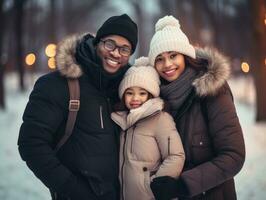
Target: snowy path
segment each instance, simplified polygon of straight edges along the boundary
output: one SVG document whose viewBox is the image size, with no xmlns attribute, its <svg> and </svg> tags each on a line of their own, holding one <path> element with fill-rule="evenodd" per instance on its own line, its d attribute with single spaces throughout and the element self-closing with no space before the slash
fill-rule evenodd
<svg viewBox="0 0 266 200">
<path fill-rule="evenodd" d="M 6 82 L 8 86 L 7 95 L 7 105 L 8 109 L 5 111 L 0 110 L 0 200 L 45 200 L 50 199 L 48 191 L 27 167 L 25 163 L 21 159 L 17 150 L 17 142 L 19 127 L 20 127 L 22 114 L 28 99 L 29 91 L 22 94 L 18 93 L 15 88 L 16 83 L 13 78 L 8 78 Z M 233 90 L 235 98 L 238 113 L 244 133 L 247 154 L 246 161 L 242 170 L 236 177 L 236 182 L 238 198 L 240 200 L 262 200 L 266 195 L 266 177 L 265 173 L 266 169 L 266 123 L 258 124 L 254 124 L 254 107 L 239 102 L 237 97 L 242 96 L 239 94 L 240 88 L 246 87 L 238 81 L 230 84 Z"/>
<path fill-rule="evenodd" d="M 0 111 L 0 153 L 0 200 L 45 200 L 50 199 L 49 192 L 27 167 L 25 163 L 21 159 L 18 152 L 17 147 L 18 132 L 22 121 L 22 115 L 26 104 L 28 99 L 28 93 L 23 94 L 19 94 L 14 90 L 8 90 L 7 105 L 8 109 L 4 112 Z"/>
</svg>

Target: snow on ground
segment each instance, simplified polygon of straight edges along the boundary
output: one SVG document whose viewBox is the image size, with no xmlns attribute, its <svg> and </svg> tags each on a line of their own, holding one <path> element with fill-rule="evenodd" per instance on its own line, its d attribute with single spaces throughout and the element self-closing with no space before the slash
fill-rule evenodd
<svg viewBox="0 0 266 200">
<path fill-rule="evenodd" d="M 7 76 L 5 81 L 7 98 L 6 97 L 7 107 L 6 111 L 0 110 L 0 200 L 45 200 L 50 199 L 49 192 L 46 188 L 34 175 L 27 167 L 20 157 L 17 148 L 17 143 L 19 128 L 22 121 L 22 115 L 27 102 L 30 89 L 26 92 L 22 93 L 17 92 L 17 83 L 15 75 L 12 74 Z M 246 160 L 243 168 L 240 173 L 236 176 L 236 184 L 238 199 L 241 200 L 262 200 L 266 195 L 266 175 L 264 175 L 266 168 L 266 123 L 254 123 L 255 108 L 254 107 L 254 87 L 250 78 L 240 78 L 229 81 L 229 83 L 232 89 L 235 99 L 238 114 L 244 133 L 246 148 Z M 34 82 L 35 76 L 28 79 L 27 85 L 30 85 Z"/>
<path fill-rule="evenodd" d="M 249 77 L 235 79 L 229 82 L 235 99 L 237 111 L 243 131 L 244 136 L 245 140 L 246 150 L 246 160 L 242 169 L 235 179 L 237 188 L 238 199 L 243 200 L 260 200 L 265 199 L 266 193 L 266 177 L 265 173 L 266 169 L 266 123 L 255 123 L 255 96 L 254 85 L 252 79 Z"/>
<path fill-rule="evenodd" d="M 7 77 L 5 84 L 6 88 L 6 92 L 7 98 L 6 97 L 7 109 L 4 111 L 0 110 L 0 200 L 45 200 L 49 199 L 49 192 L 27 167 L 25 163 L 21 159 L 18 152 L 17 143 L 19 129 L 22 122 L 22 115 L 25 107 L 28 100 L 29 92 L 21 93 L 18 92 L 16 87 L 17 85 L 16 78 L 14 74 Z"/>
</svg>

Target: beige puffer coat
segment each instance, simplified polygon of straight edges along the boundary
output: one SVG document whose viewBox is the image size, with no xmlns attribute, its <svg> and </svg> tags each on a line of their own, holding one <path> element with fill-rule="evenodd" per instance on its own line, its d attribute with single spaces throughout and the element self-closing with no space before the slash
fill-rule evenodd
<svg viewBox="0 0 266 200">
<path fill-rule="evenodd" d="M 182 143 L 179 135 L 175 127 L 175 123 L 170 115 L 162 110 L 163 106 L 163 101 L 159 98 L 155 98 L 147 101 L 139 108 L 131 110 L 130 113 L 124 112 L 120 112 L 112 113 L 112 118 L 122 129 L 120 145 L 120 171 L 121 193 L 121 200 L 150 200 L 155 199 L 150 188 L 150 183 L 153 178 L 160 176 L 167 176 L 178 177 L 182 170 L 185 158 Z"/>
</svg>

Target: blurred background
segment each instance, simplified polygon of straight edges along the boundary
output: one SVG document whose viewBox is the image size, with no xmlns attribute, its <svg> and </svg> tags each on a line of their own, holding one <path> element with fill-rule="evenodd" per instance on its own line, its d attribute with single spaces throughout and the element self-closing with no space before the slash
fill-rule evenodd
<svg viewBox="0 0 266 200">
<path fill-rule="evenodd" d="M 194 46 L 211 46 L 218 49 L 230 59 L 233 73 L 229 82 L 232 89 L 238 114 L 244 133 L 247 155 L 246 161 L 242 170 L 236 177 L 237 193 L 240 200 L 263 199 L 266 194 L 266 178 L 264 174 L 266 170 L 266 86 L 266 0 L 260 0 L 114 0 L 0 0 L 0 148 L 0 200 L 42 200 L 49 199 L 49 192 L 27 167 L 18 154 L 16 141 L 18 137 L 19 128 L 22 122 L 22 115 L 32 88 L 37 78 L 43 74 L 56 70 L 54 59 L 56 52 L 56 45 L 65 37 L 72 34 L 88 32 L 95 33 L 104 21 L 111 16 L 126 13 L 138 24 L 139 32 L 139 42 L 135 53 L 131 60 L 140 56 L 144 56 L 148 54 L 150 40 L 154 32 L 154 26 L 157 20 L 166 15 L 172 15 L 180 20 L 181 27 Z"/>
</svg>

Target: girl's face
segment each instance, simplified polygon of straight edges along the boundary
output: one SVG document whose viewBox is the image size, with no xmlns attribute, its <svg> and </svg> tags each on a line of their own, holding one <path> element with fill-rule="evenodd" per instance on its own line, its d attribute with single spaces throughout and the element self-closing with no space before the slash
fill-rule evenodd
<svg viewBox="0 0 266 200">
<path fill-rule="evenodd" d="M 184 55 L 174 51 L 168 51 L 170 52 L 165 52 L 158 55 L 155 60 L 155 68 L 161 77 L 169 82 L 171 82 L 177 79 L 183 72 L 185 68 L 185 60 Z"/>
<path fill-rule="evenodd" d="M 124 99 L 125 97 L 125 104 L 126 106 L 129 110 L 134 109 L 139 107 L 148 100 L 149 96 L 149 92 L 144 89 L 139 87 L 129 87 L 125 92 Z"/>
</svg>

